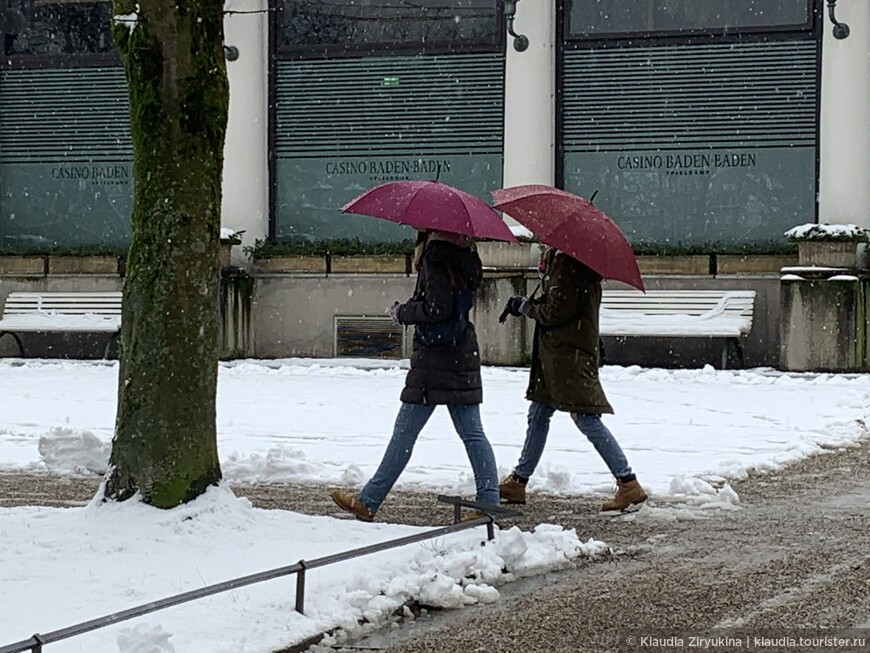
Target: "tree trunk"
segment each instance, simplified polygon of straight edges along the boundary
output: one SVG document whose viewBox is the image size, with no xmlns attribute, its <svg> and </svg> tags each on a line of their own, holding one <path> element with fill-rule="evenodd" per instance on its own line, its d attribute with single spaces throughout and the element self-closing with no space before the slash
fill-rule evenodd
<svg viewBox="0 0 870 653">
<path fill-rule="evenodd" d="M 115 0 L 113 36 L 125 67 L 130 100 L 134 187 L 131 240 L 124 283 L 117 420 L 104 496 L 122 501 L 138 493 L 145 502 L 164 509 L 195 498 L 221 479 L 216 436 L 216 400 L 219 324 L 219 244 L 223 151 L 228 108 L 228 86 L 223 50 L 223 17 L 221 0 Z"/>
</svg>

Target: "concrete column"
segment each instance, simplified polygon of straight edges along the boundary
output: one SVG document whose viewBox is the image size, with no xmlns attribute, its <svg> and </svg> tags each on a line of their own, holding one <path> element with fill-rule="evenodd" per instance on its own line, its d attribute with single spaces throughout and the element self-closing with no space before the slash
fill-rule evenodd
<svg viewBox="0 0 870 653">
<path fill-rule="evenodd" d="M 781 301 L 780 342 L 781 351 L 780 362 L 782 369 L 791 371 L 866 372 L 868 368 L 867 335 L 867 279 L 857 275 L 846 275 L 821 272 L 813 275 L 817 278 L 804 278 L 791 274 L 783 276 L 780 283 Z"/>
<path fill-rule="evenodd" d="M 865 0 L 840 0 L 836 6 L 836 18 L 850 27 L 850 36 L 839 41 L 832 36 L 832 25 L 825 10 L 822 50 L 819 222 L 824 223 L 850 223 L 870 228 L 870 3 Z"/>
<path fill-rule="evenodd" d="M 225 44 L 239 48 L 239 59 L 226 62 L 230 88 L 229 119 L 224 153 L 222 226 L 245 231 L 242 245 L 233 248 L 233 264 L 240 264 L 243 257 L 242 247 L 253 245 L 255 240 L 265 238 L 268 233 L 268 184 L 268 16 L 266 0 L 227 0 L 226 9 L 257 13 L 227 14 L 225 20 Z"/>
<path fill-rule="evenodd" d="M 530 183 L 554 184 L 555 178 L 555 91 L 556 50 L 555 43 L 556 3 L 551 0 L 520 0 L 517 4 L 517 12 L 514 24 L 515 32 L 526 35 L 531 43 L 525 52 L 516 52 L 513 47 L 513 38 L 507 35 L 507 47 L 505 97 L 505 138 L 503 183 L 505 187 Z"/>
</svg>

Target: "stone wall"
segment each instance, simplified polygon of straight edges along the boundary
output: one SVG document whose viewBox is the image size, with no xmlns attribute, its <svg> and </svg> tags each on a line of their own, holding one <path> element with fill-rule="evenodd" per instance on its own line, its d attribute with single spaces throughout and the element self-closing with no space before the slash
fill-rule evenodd
<svg viewBox="0 0 870 653">
<path fill-rule="evenodd" d="M 224 270 L 222 294 L 222 357 L 231 358 L 331 357 L 335 355 L 335 318 L 339 315 L 371 315 L 384 317 L 390 303 L 407 299 L 413 292 L 415 280 L 401 261 L 390 261 L 389 272 L 328 273 L 322 259 L 301 257 L 290 271 L 278 264 L 264 265 L 249 274 L 234 268 Z M 711 274 L 717 266 L 691 258 L 684 261 L 643 262 L 647 270 L 644 279 L 648 289 L 754 289 L 757 293 L 753 331 L 743 341 L 746 366 L 778 366 L 780 357 L 779 260 L 729 260 L 730 274 Z M 502 365 L 526 365 L 530 359 L 533 324 L 524 319 L 510 318 L 504 325 L 497 322 L 507 298 L 517 294 L 529 295 L 539 283 L 535 269 L 497 269 L 489 266 L 472 317 L 477 327 L 483 363 Z M 605 343 L 610 364 L 679 367 L 697 367 L 708 363 L 718 365 L 722 342 L 691 338 L 607 338 Z M 120 290 L 123 284 L 122 269 L 111 272 L 65 273 L 49 271 L 47 259 L 37 257 L 25 266 L 3 268 L 0 256 L 0 303 L 13 290 Z M 25 334 L 28 355 L 55 357 L 101 357 L 104 343 L 100 336 L 64 334 Z M 14 341 L 7 337 L 0 341 L 0 356 L 15 355 Z M 411 328 L 406 333 L 404 354 L 409 355 Z"/>
</svg>

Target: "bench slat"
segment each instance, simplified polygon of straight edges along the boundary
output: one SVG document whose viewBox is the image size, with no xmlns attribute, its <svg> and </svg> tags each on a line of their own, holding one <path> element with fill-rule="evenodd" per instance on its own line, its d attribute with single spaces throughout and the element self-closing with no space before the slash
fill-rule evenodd
<svg viewBox="0 0 870 653">
<path fill-rule="evenodd" d="M 115 301 L 120 302 L 122 297 L 121 293 L 25 293 L 13 292 L 8 296 L 7 301 L 31 302 L 60 300 L 73 301 Z"/>
</svg>

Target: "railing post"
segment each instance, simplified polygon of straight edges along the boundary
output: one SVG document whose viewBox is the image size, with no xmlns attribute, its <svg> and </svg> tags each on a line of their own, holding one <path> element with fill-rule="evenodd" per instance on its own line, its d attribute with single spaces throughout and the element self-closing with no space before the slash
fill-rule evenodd
<svg viewBox="0 0 870 653">
<path fill-rule="evenodd" d="M 494 522 L 493 518 L 489 515 L 489 520 L 486 525 L 487 531 L 487 537 L 489 541 L 494 540 Z"/>
<path fill-rule="evenodd" d="M 36 643 L 31 649 L 32 653 L 43 653 L 43 645 L 44 643 L 41 636 L 38 633 L 33 635 L 33 639 Z"/>
<path fill-rule="evenodd" d="M 302 568 L 297 573 L 296 598 L 295 609 L 299 614 L 304 614 L 304 604 L 305 578 L 307 565 L 304 560 L 299 560 L 298 565 Z"/>
</svg>

